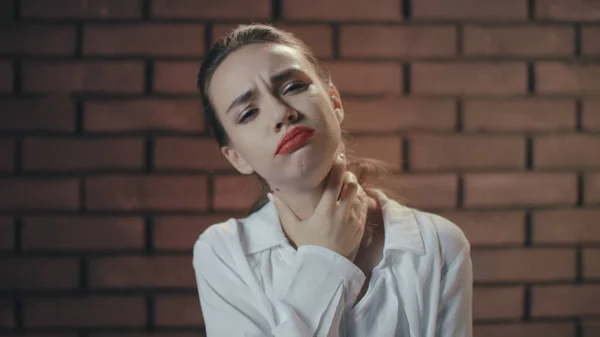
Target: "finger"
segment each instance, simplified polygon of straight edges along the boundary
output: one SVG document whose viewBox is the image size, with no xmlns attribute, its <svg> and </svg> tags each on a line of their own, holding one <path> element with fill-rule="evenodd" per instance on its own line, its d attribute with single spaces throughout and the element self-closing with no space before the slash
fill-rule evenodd
<svg viewBox="0 0 600 337">
<path fill-rule="evenodd" d="M 357 182 L 352 181 L 347 183 L 347 191 L 345 194 L 344 199 L 340 199 L 340 210 L 342 213 L 344 219 L 347 219 L 350 214 L 350 211 L 352 206 L 356 200 L 356 198 L 359 186 Z"/>
<path fill-rule="evenodd" d="M 359 181 L 357 177 L 357 181 L 359 185 L 359 189 L 357 195 L 364 199 L 365 201 L 368 197 L 368 195 L 367 195 L 365 190 L 360 183 L 360 179 Z"/>
<path fill-rule="evenodd" d="M 344 199 L 347 194 L 347 187 L 349 182 L 357 182 L 357 178 L 356 177 L 352 172 L 348 171 L 345 171 L 343 177 L 342 188 L 338 197 L 336 200 L 340 200 Z"/>
<path fill-rule="evenodd" d="M 360 211 L 359 223 L 364 224 L 366 223 L 366 219 L 368 214 L 368 203 L 366 199 L 364 199 L 361 206 Z"/>
<path fill-rule="evenodd" d="M 342 185 L 342 190 L 340 193 L 340 195 L 337 200 L 341 202 L 342 200 L 346 200 L 348 197 L 348 189 L 352 184 L 357 185 L 357 196 L 360 191 L 360 186 L 358 183 L 357 178 L 352 172 L 348 171 L 344 172 L 344 177 Z"/>
<path fill-rule="evenodd" d="M 346 164 L 346 160 L 338 155 L 337 155 L 335 159 L 332 167 L 329 173 L 326 186 L 322 197 L 317 208 L 318 209 L 322 207 L 328 207 L 332 205 L 336 202 L 341 190 L 345 169 Z"/>
<path fill-rule="evenodd" d="M 354 220 L 355 221 L 359 221 L 360 217 L 361 206 L 359 200 L 352 205 L 350 212 L 350 219 Z"/>
<path fill-rule="evenodd" d="M 282 226 L 285 222 L 286 226 L 292 225 L 292 226 L 296 224 L 300 221 L 293 211 L 289 207 L 285 202 L 278 197 L 271 193 L 266 194 L 269 198 L 269 199 L 273 200 L 278 213 L 282 221 Z"/>
<path fill-rule="evenodd" d="M 366 229 L 365 227 L 366 217 L 362 217 L 358 218 L 354 218 L 356 219 L 355 221 L 356 235 L 361 238 L 361 242 Z"/>
<path fill-rule="evenodd" d="M 360 193 L 357 193 L 356 199 L 353 204 L 351 208 L 351 216 L 358 221 L 360 221 L 361 215 L 367 204 L 366 201 L 363 196 L 360 195 Z"/>
<path fill-rule="evenodd" d="M 356 213 L 354 218 L 356 222 L 357 230 L 358 228 L 359 233 L 363 234 L 369 230 L 366 226 L 366 221 L 368 213 L 367 201 L 363 201 L 363 202 L 356 206 Z"/>
</svg>

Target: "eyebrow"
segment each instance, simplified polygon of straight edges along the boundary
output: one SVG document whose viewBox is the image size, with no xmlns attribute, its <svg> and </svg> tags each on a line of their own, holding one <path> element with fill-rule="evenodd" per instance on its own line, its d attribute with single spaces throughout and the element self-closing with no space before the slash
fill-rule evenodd
<svg viewBox="0 0 600 337">
<path fill-rule="evenodd" d="M 284 70 L 272 76 L 271 77 L 270 79 L 272 83 L 277 83 L 282 81 L 286 79 L 292 74 L 297 72 L 301 70 L 297 67 L 291 67 L 289 68 Z"/>
<path fill-rule="evenodd" d="M 228 109 L 227 108 L 226 114 L 229 113 L 230 110 L 237 106 L 242 104 L 246 102 L 252 98 L 254 94 L 253 90 L 249 90 L 244 93 L 236 98 L 231 104 Z"/>
<path fill-rule="evenodd" d="M 291 67 L 284 70 L 274 75 L 270 78 L 271 83 L 277 83 L 282 81 L 288 78 L 292 74 L 301 70 L 297 67 Z M 254 91 L 251 89 L 234 99 L 234 100 L 229 107 L 226 112 L 226 114 L 235 107 L 244 103 L 251 99 L 255 95 Z"/>
</svg>

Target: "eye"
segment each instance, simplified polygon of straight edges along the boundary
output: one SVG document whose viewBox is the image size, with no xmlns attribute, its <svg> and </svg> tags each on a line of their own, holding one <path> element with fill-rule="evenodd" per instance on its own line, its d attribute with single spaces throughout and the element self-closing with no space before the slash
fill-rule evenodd
<svg viewBox="0 0 600 337">
<path fill-rule="evenodd" d="M 299 82 L 295 82 L 291 83 L 284 88 L 283 93 L 284 94 L 286 94 L 290 92 L 297 92 L 302 90 L 306 88 L 307 86 L 305 83 L 301 82 L 297 81 Z"/>
<path fill-rule="evenodd" d="M 248 122 L 251 118 L 254 118 L 254 116 L 258 111 L 258 109 L 254 108 L 253 108 L 246 110 L 242 115 L 241 120 L 240 118 L 239 123 L 244 123 Z"/>
</svg>

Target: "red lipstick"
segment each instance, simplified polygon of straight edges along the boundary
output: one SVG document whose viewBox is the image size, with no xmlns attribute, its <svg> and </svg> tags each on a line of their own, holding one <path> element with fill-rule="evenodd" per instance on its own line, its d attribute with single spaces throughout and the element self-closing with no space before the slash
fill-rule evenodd
<svg viewBox="0 0 600 337">
<path fill-rule="evenodd" d="M 290 152 L 300 147 L 304 144 L 311 138 L 315 131 L 314 129 L 307 127 L 301 126 L 297 126 L 287 132 L 283 137 L 276 148 L 275 155 L 282 155 Z"/>
</svg>

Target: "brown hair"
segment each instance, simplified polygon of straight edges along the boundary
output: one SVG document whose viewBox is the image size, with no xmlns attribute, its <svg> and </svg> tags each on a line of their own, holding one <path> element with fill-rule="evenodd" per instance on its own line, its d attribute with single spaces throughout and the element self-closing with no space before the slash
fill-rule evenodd
<svg viewBox="0 0 600 337">
<path fill-rule="evenodd" d="M 213 130 L 215 138 L 220 147 L 228 145 L 229 139 L 210 100 L 208 92 L 210 81 L 216 69 L 225 58 L 233 52 L 244 46 L 252 44 L 268 43 L 284 45 L 298 50 L 314 68 L 317 73 L 326 85 L 331 84 L 330 77 L 308 47 L 291 33 L 283 31 L 272 26 L 263 24 L 252 24 L 250 25 L 242 25 L 217 41 L 206 55 L 199 72 L 197 85 L 200 91 L 204 106 L 204 111 Z M 389 175 L 390 169 L 385 162 L 372 159 L 352 156 L 351 151 L 346 151 L 347 168 L 357 176 L 359 183 L 364 184 L 367 177 L 379 178 L 385 175 Z M 262 186 L 262 193 L 252 205 L 249 214 L 259 209 L 268 201 L 266 194 L 270 189 L 266 181 L 256 174 Z M 349 138 L 346 132 L 342 131 L 344 138 Z"/>
</svg>

